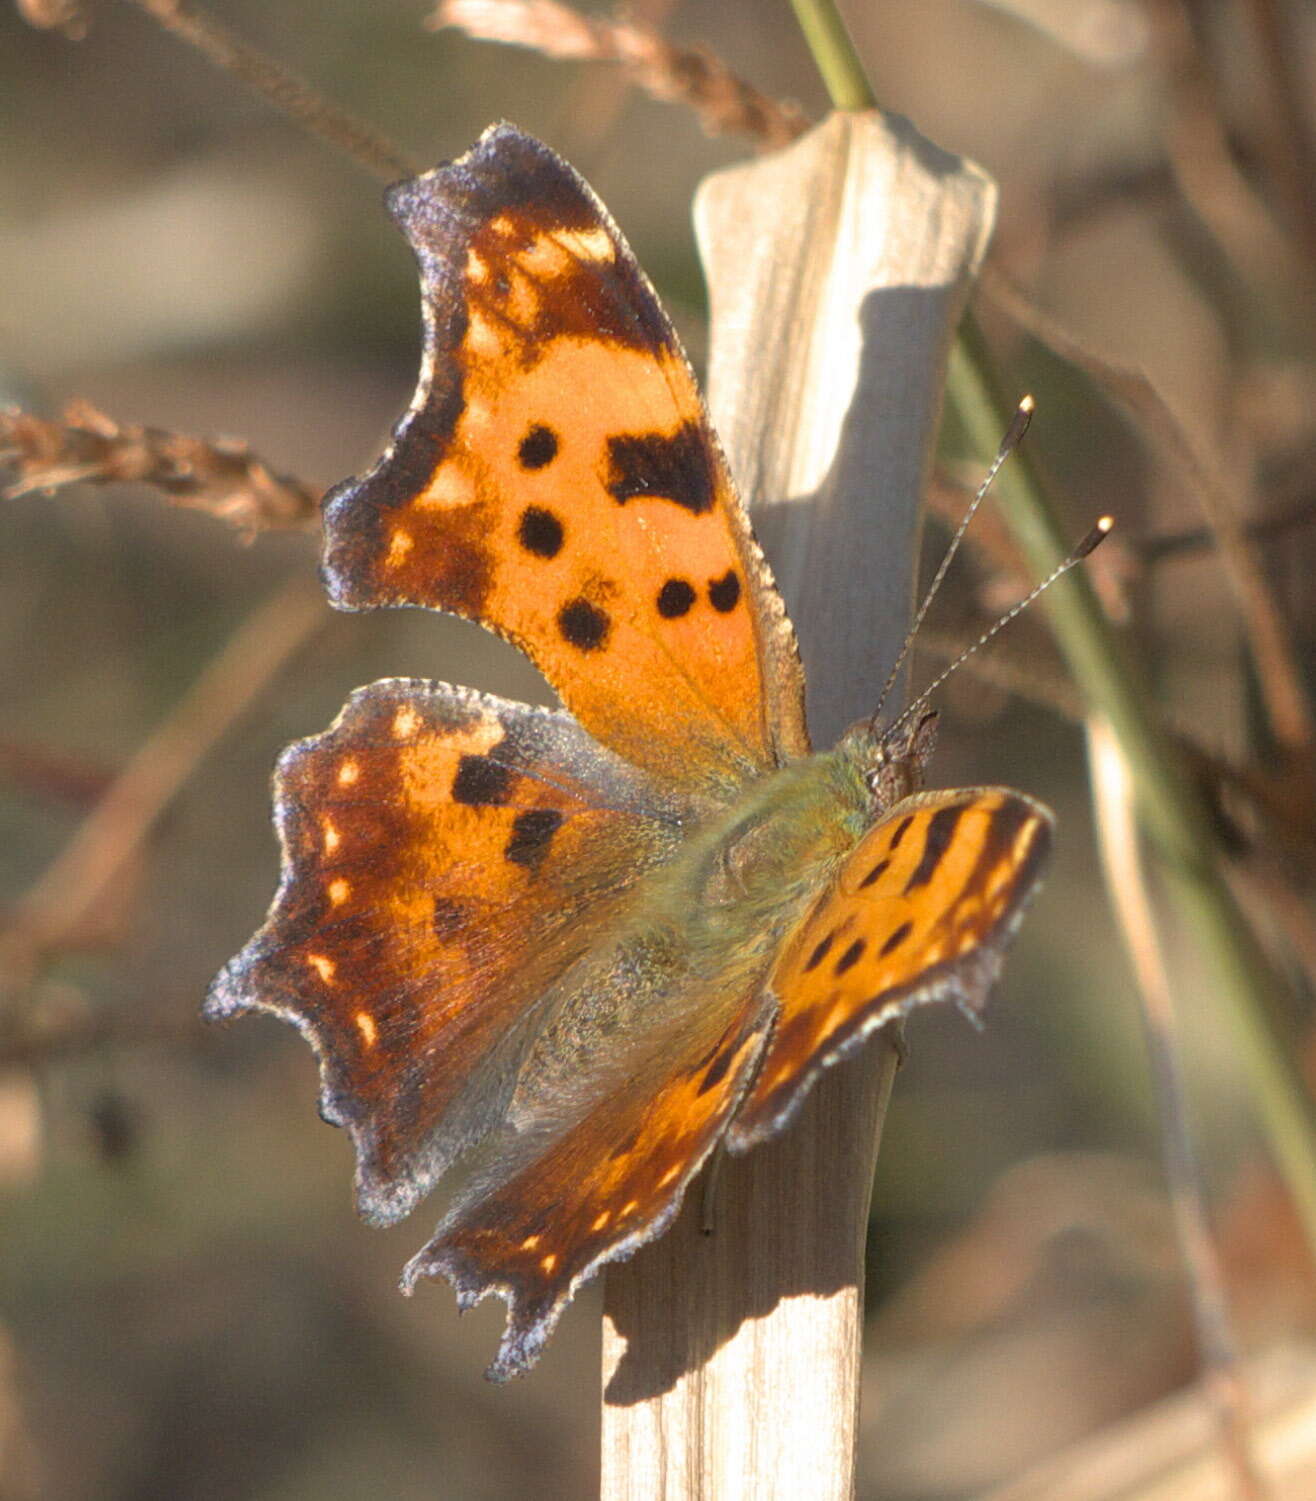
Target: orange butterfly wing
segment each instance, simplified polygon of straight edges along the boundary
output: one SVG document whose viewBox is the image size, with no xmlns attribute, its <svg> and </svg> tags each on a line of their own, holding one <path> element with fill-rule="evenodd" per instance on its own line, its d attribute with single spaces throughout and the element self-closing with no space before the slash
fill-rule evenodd
<svg viewBox="0 0 1316 1501">
<path fill-rule="evenodd" d="M 591 735 L 662 782 L 719 793 L 806 749 L 802 675 L 789 622 L 749 529 L 685 357 L 647 279 L 594 192 L 549 149 L 507 125 L 491 127 L 464 158 L 390 190 L 389 206 L 418 256 L 425 296 L 426 340 L 421 384 L 385 455 L 367 475 L 337 488 L 325 501 L 325 572 L 333 603 L 352 608 L 418 603 L 474 618 L 524 648 Z"/>
<path fill-rule="evenodd" d="M 402 1286 L 409 1292 L 419 1278 L 443 1274 L 453 1285 L 463 1310 L 493 1292 L 509 1304 L 507 1325 L 488 1377 L 502 1381 L 533 1364 L 576 1288 L 606 1263 L 625 1257 L 663 1232 L 677 1213 L 684 1192 L 723 1133 L 761 1055 L 772 1014 L 754 986 L 728 1006 L 721 998 L 691 989 L 687 998 L 703 1005 L 686 1010 L 683 1025 L 664 1024 L 669 994 L 655 992 L 652 999 L 657 1012 L 653 1041 L 662 1043 L 641 1066 L 631 1044 L 618 1050 L 609 1088 L 593 1097 L 581 1117 L 557 1134 L 521 1129 L 502 1130 L 492 1144 L 490 1168 L 476 1174 L 453 1203 L 430 1243 L 407 1265 Z"/>
<path fill-rule="evenodd" d="M 297 1024 L 322 1059 L 322 1115 L 349 1129 L 357 1146 L 359 1202 L 367 1217 L 385 1223 L 406 1214 L 453 1161 L 500 1120 L 522 1051 L 529 1045 L 535 1001 L 596 937 L 636 879 L 670 852 L 678 838 L 678 811 L 621 762 L 594 746 L 569 716 L 435 683 L 388 679 L 357 691 L 329 731 L 288 748 L 275 775 L 276 811 L 283 851 L 283 877 L 266 924 L 214 983 L 205 1009 L 212 1019 L 256 1008 Z"/>
<path fill-rule="evenodd" d="M 353 1134 L 361 1209 L 379 1222 L 405 1215 L 458 1157 L 472 1170 L 405 1280 L 444 1273 L 465 1305 L 493 1292 L 509 1302 L 508 1328 L 491 1374 L 503 1378 L 532 1363 L 578 1284 L 666 1227 L 692 1177 L 719 1140 L 740 1151 L 782 1129 L 817 1076 L 878 1026 L 924 1000 L 948 996 L 977 1011 L 1046 853 L 1050 815 L 1016 793 L 982 790 L 908 797 L 874 827 L 869 772 L 884 759 L 916 786 L 930 740 L 918 730 L 896 745 L 866 741 L 809 762 L 795 643 L 671 328 L 621 236 L 589 188 L 545 146 L 500 125 L 458 162 L 391 190 L 390 205 L 421 263 L 427 340 L 420 388 L 381 461 L 327 497 L 325 573 L 333 602 L 348 609 L 417 603 L 475 618 L 523 647 L 558 690 L 571 714 L 537 710 L 440 684 L 386 680 L 356 693 L 332 729 L 285 752 L 275 782 L 284 874 L 267 923 L 211 987 L 210 1016 L 265 1009 L 297 1024 L 321 1057 L 323 1114 Z"/>
<path fill-rule="evenodd" d="M 823 1069 L 842 1059 L 875 1029 L 928 1000 L 953 999 L 976 1020 L 999 970 L 1003 951 L 1036 887 L 1049 848 L 1052 817 L 1040 803 L 1004 789 L 966 789 L 915 795 L 899 804 L 866 834 L 784 945 L 767 987 L 780 1001 L 780 1016 L 754 1084 L 728 1131 L 728 1147 L 741 1152 L 775 1134 L 787 1124 Z"/>
</svg>

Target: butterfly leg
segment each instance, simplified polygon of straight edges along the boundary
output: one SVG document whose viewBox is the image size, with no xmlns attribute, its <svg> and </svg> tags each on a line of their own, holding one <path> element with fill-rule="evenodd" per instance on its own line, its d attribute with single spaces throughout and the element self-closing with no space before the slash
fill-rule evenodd
<svg viewBox="0 0 1316 1501">
<path fill-rule="evenodd" d="M 719 1141 L 708 1164 L 704 1177 L 701 1204 L 701 1230 L 704 1235 L 713 1235 L 715 1227 L 716 1200 L 726 1153 L 724 1142 Z"/>
</svg>

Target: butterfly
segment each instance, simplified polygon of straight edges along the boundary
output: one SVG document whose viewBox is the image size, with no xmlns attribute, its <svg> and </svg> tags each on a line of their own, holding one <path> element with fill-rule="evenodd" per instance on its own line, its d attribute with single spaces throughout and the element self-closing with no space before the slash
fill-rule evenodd
<svg viewBox="0 0 1316 1501">
<path fill-rule="evenodd" d="M 336 607 L 427 606 L 476 620 L 521 647 L 559 693 L 563 709 L 534 708 L 442 682 L 389 679 L 358 689 L 329 730 L 285 750 L 274 777 L 283 874 L 266 923 L 210 988 L 208 1016 L 267 1011 L 297 1025 L 320 1057 L 322 1116 L 352 1134 L 359 1208 L 376 1224 L 402 1218 L 458 1163 L 463 1174 L 433 1237 L 405 1268 L 403 1287 L 442 1274 L 465 1308 L 492 1292 L 508 1303 L 506 1328 L 489 1376 L 501 1380 L 533 1364 L 577 1286 L 663 1231 L 714 1148 L 741 1153 L 783 1130 L 822 1071 L 921 1002 L 948 998 L 976 1017 L 1047 856 L 1052 817 L 1034 800 L 1004 789 L 921 791 L 934 733 L 932 715 L 912 715 L 885 732 L 861 722 L 825 753 L 810 748 L 795 638 L 670 323 L 618 229 L 586 183 L 545 145 L 501 123 L 458 160 L 389 190 L 388 205 L 419 261 L 426 326 L 417 394 L 375 467 L 326 495 L 323 576 Z"/>
</svg>

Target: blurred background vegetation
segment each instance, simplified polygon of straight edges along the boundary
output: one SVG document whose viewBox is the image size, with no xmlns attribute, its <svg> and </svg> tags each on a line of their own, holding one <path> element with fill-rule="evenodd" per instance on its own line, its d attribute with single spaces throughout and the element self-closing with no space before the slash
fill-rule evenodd
<svg viewBox="0 0 1316 1501">
<path fill-rule="evenodd" d="M 598 1291 L 579 1299 L 531 1378 L 497 1390 L 481 1381 L 503 1311 L 493 1302 L 460 1322 L 444 1287 L 402 1302 L 392 1283 L 427 1226 L 366 1231 L 351 1210 L 349 1141 L 317 1121 L 314 1059 L 292 1032 L 266 1020 L 207 1030 L 196 1016 L 209 977 L 259 923 L 277 874 L 265 786 L 279 748 L 328 724 L 352 687 L 384 675 L 438 676 L 534 701 L 547 694 L 520 657 L 470 625 L 408 611 L 344 617 L 307 602 L 317 554 L 311 532 L 242 537 L 214 519 L 128 485 L 23 493 L 0 510 L 0 1306 L 0 1499 L 583 1497 L 596 1485 Z M 937 781 L 1016 784 L 1055 806 L 1062 828 L 1054 871 L 1019 940 L 983 1036 L 954 1015 L 918 1016 L 884 1137 L 869 1246 L 869 1336 L 861 1495 L 910 1501 L 980 1495 L 1183 1386 L 1196 1370 L 1191 1318 L 1162 1178 L 1136 996 L 1104 896 L 1089 823 L 1085 752 L 1040 618 L 1021 622 L 991 661 L 1024 679 L 1022 696 L 967 671 L 946 689 Z M 1143 369 L 1255 535 L 1263 579 L 1309 680 L 1313 639 L 1316 179 L 1309 177 L 1316 18 L 1310 8 L 1237 0 L 868 0 L 847 13 L 881 102 L 995 174 L 1003 193 L 991 266 L 1098 356 Z M 78 42 L 0 10 L 0 398 L 50 417 L 76 396 L 121 422 L 245 440 L 276 470 L 323 486 L 367 465 L 412 393 L 419 339 L 411 256 L 381 211 L 379 184 L 125 4 L 103 4 Z M 1242 894 L 1297 983 L 1296 1035 L 1310 1025 L 1312 790 L 1302 739 L 1277 735 L 1211 532 L 1167 446 L 984 296 L 978 310 L 1012 386 L 1040 400 L 1031 442 L 1077 537 L 1101 510 L 1116 513 L 1121 535 L 1092 561 L 1108 607 L 1132 633 L 1172 724 L 1247 777 L 1206 774 L 1228 820 Z M 619 73 L 424 29 L 422 3 L 223 0 L 222 18 L 426 164 L 459 154 L 492 119 L 510 116 L 572 159 L 608 202 L 701 363 L 703 297 L 688 216 L 694 184 L 751 148 L 635 91 Z M 1252 1356 L 1312 1335 L 1313 1269 L 1261 1145 L 1239 1072 L 1199 995 L 1210 983 L 1171 935 L 1188 1081 L 1242 1351 Z M 176 721 L 202 675 L 227 650 L 249 684 L 216 714 L 214 744 L 180 752 L 179 787 L 98 900 L 37 951 L 23 934 L 33 895 L 117 774 Z M 817 117 L 826 101 L 787 6 L 762 0 L 644 0 L 632 12 Z M 967 636 L 1021 591 L 989 520 L 939 605 L 930 643 Z M 243 645 L 242 624 L 267 607 L 295 633 L 285 658 Z M 936 507 L 984 463 L 945 433 Z M 1277 14 L 1286 45 L 1265 46 Z"/>
</svg>

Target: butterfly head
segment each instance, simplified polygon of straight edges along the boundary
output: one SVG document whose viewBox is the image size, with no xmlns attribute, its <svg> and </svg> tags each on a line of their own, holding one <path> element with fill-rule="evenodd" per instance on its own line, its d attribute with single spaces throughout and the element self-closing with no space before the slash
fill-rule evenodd
<svg viewBox="0 0 1316 1501">
<path fill-rule="evenodd" d="M 859 765 L 878 812 L 889 808 L 924 787 L 926 769 L 934 751 L 938 716 L 935 711 L 925 710 L 912 716 L 903 716 L 889 726 L 874 728 L 869 720 L 861 721 L 852 727 L 845 739 Z"/>
</svg>

